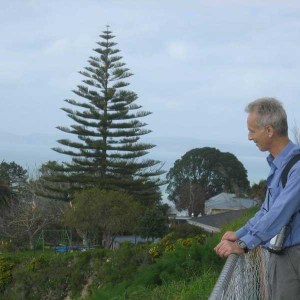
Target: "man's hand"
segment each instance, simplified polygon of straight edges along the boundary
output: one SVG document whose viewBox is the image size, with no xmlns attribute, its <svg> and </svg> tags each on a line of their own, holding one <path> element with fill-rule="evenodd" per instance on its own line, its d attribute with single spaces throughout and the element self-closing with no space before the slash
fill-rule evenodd
<svg viewBox="0 0 300 300">
<path fill-rule="evenodd" d="M 236 254 L 243 254 L 245 253 L 243 249 L 235 242 L 230 241 L 228 240 L 222 239 L 221 241 L 214 249 L 217 254 L 222 257 L 227 257 L 231 254 L 235 253 Z"/>
<path fill-rule="evenodd" d="M 223 235 L 221 240 L 228 240 L 234 242 L 237 240 L 237 237 L 235 232 L 233 231 L 227 231 L 227 233 L 226 231 L 224 235 Z"/>
</svg>

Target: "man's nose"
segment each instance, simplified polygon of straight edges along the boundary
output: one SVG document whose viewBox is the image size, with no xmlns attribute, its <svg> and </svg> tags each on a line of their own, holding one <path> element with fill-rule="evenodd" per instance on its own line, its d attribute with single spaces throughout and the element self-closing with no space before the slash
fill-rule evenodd
<svg viewBox="0 0 300 300">
<path fill-rule="evenodd" d="M 253 140 L 252 134 L 250 133 L 248 133 L 248 140 L 251 140 L 249 141 Z"/>
</svg>

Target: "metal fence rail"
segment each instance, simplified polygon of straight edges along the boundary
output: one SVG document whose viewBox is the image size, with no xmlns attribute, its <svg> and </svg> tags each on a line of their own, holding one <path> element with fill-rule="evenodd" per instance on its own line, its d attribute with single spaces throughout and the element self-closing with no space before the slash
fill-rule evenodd
<svg viewBox="0 0 300 300">
<path fill-rule="evenodd" d="M 239 255 L 233 254 L 229 256 L 227 260 L 216 284 L 210 296 L 209 300 L 225 300 L 229 299 L 234 300 L 263 300 L 268 299 L 267 290 L 267 267 L 266 267 L 269 257 L 269 252 L 260 247 L 244 255 Z"/>
</svg>

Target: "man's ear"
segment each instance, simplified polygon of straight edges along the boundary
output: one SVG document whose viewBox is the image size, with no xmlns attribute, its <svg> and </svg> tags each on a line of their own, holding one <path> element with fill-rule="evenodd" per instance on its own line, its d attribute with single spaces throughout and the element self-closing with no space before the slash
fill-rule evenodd
<svg viewBox="0 0 300 300">
<path fill-rule="evenodd" d="M 272 138 L 273 137 L 275 132 L 273 127 L 271 125 L 267 125 L 266 127 L 267 133 L 269 138 Z"/>
</svg>

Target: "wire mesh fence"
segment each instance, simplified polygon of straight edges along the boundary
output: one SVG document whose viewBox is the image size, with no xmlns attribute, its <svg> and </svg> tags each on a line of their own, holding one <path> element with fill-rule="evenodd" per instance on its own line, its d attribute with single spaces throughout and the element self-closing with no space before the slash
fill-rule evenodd
<svg viewBox="0 0 300 300">
<path fill-rule="evenodd" d="M 267 290 L 267 265 L 269 258 L 269 252 L 259 247 L 254 250 L 249 252 L 248 254 L 240 255 L 233 254 L 229 256 L 214 288 L 210 296 L 209 300 L 266 300 L 268 299 Z"/>
</svg>

